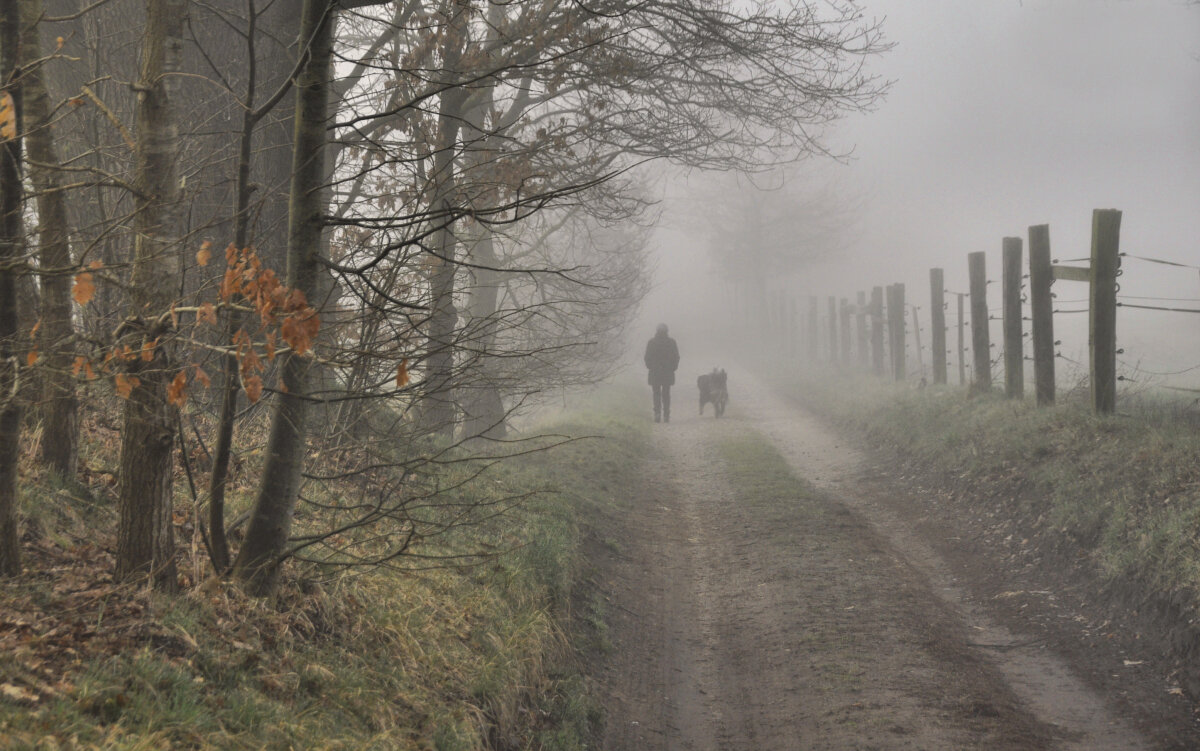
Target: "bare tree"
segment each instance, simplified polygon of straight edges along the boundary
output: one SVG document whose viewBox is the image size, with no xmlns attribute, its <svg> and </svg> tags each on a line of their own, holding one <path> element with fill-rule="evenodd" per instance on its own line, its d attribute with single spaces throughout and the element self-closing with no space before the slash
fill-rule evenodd
<svg viewBox="0 0 1200 751">
<path fill-rule="evenodd" d="M 20 0 L 23 29 L 22 40 L 23 62 L 22 66 L 23 118 L 30 176 L 36 193 L 41 294 L 39 342 L 43 368 L 41 413 L 43 417 L 42 460 L 52 472 L 69 481 L 76 477 L 78 434 L 78 402 L 74 377 L 71 372 L 74 355 L 74 325 L 72 320 L 71 277 L 74 267 L 70 244 L 70 223 L 67 212 L 67 192 L 60 176 L 61 166 L 53 132 L 53 112 L 44 77 L 40 25 L 44 12 L 41 0 Z"/>
<path fill-rule="evenodd" d="M 118 542 L 116 560 L 117 578 L 148 573 L 157 587 L 170 590 L 177 587 L 172 516 L 173 453 L 176 433 L 175 409 L 167 399 L 175 365 L 170 342 L 172 318 L 167 314 L 174 300 L 179 271 L 179 181 L 177 176 L 178 132 L 173 110 L 173 73 L 178 70 L 184 14 L 183 0 L 147 0 L 140 73 L 136 86 L 138 92 L 135 182 L 136 191 L 135 240 L 130 294 L 132 310 L 116 338 L 137 355 L 125 358 L 127 392 L 121 450 Z"/>
<path fill-rule="evenodd" d="M 289 212 L 287 285 L 310 299 L 317 299 L 322 238 L 326 206 L 323 185 L 326 181 L 325 150 L 334 18 L 332 5 L 322 0 L 305 0 L 301 13 L 300 38 L 306 47 L 296 86 L 294 153 Z M 310 360 L 303 357 L 303 352 L 289 351 L 283 355 L 281 384 L 284 388 L 276 403 L 261 482 L 243 544 L 234 563 L 233 573 L 253 592 L 266 596 L 277 587 L 280 559 L 288 539 L 304 460 Z"/>
<path fill-rule="evenodd" d="M 21 162 L 21 140 L 18 130 L 21 94 L 17 77 L 20 16 L 16 3 L 6 2 L 0 9 L 0 576 L 14 576 L 20 573 L 20 551 L 17 530 L 16 497 L 21 416 L 18 398 L 20 371 L 17 354 L 18 325 L 16 291 L 18 273 L 23 254 Z"/>
<path fill-rule="evenodd" d="M 428 307 L 426 348 L 414 348 L 431 427 L 448 436 L 458 409 L 465 407 L 475 428 L 499 424 L 498 396 L 485 388 L 457 390 L 488 366 L 479 344 L 493 340 L 501 318 L 511 325 L 522 317 L 493 310 L 487 322 L 501 276 L 562 273 L 561 263 L 498 265 L 492 231 L 527 221 L 540 195 L 555 195 L 598 217 L 636 216 L 641 198 L 614 186 L 616 176 L 647 159 L 669 160 L 688 167 L 752 171 L 824 151 L 819 130 L 844 111 L 869 107 L 883 86 L 861 73 L 860 58 L 882 49 L 877 27 L 851 6 L 835 6 L 830 18 L 803 4 L 777 12 L 767 3 L 743 10 L 724 3 L 690 2 L 631 5 L 616 1 L 585 6 L 572 3 L 492 3 L 442 20 L 422 14 L 412 18 L 413 29 L 388 30 L 408 52 L 378 59 L 377 68 L 389 70 L 384 97 L 368 86 L 350 105 L 342 140 L 362 163 L 346 175 L 338 224 L 355 227 L 376 242 L 363 242 L 337 270 L 348 276 L 378 269 L 383 257 L 414 243 L 429 254 L 429 283 L 421 302 Z M 393 188 L 409 206 L 430 195 L 425 225 L 418 208 L 389 216 L 377 211 L 365 184 L 383 180 L 415 183 L 413 189 Z M 588 275 L 579 268 L 571 278 L 586 286 Z M 470 224 L 445 218 L 457 213 L 470 217 Z M 472 405 L 459 404 L 460 395 L 471 392 Z M 411 133 L 415 138 L 392 141 L 392 134 Z M 497 348 L 497 358 L 516 355 Z M 518 202 L 506 216 L 503 206 Z"/>
</svg>

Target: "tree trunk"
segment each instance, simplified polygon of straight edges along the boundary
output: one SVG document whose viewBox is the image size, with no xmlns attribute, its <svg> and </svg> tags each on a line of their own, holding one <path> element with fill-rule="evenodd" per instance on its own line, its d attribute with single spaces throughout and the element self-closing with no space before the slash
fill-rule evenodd
<svg viewBox="0 0 1200 751">
<path fill-rule="evenodd" d="M 41 458 L 48 468 L 64 480 L 73 481 L 77 472 L 78 404 L 74 378 L 71 373 L 75 332 L 72 320 L 70 271 L 72 265 L 66 199 L 57 170 L 59 158 L 51 126 L 50 102 L 40 64 L 32 64 L 42 57 L 38 22 L 43 15 L 43 0 L 19 0 L 23 27 L 22 54 L 26 69 L 23 79 L 23 122 L 32 182 L 37 192 L 39 263 L 42 272 L 39 341 L 44 374 L 42 401 L 43 431 Z"/>
<path fill-rule="evenodd" d="M 306 60 L 296 82 L 293 168 L 290 193 L 287 284 L 301 291 L 312 304 L 317 304 L 321 241 L 325 204 L 325 150 L 327 139 L 327 109 L 332 50 L 332 9 L 325 0 L 305 0 L 301 14 L 300 40 L 309 40 Z M 262 479 L 244 540 L 233 566 L 234 575 L 245 582 L 248 591 L 263 597 L 274 593 L 278 583 L 279 565 L 288 540 L 304 462 L 310 361 L 289 351 L 282 356 L 281 377 L 285 391 L 276 398 Z"/>
<path fill-rule="evenodd" d="M 137 379 L 125 404 L 125 425 L 122 435 L 116 577 L 120 579 L 149 574 L 158 589 L 172 590 L 177 586 L 172 521 L 172 464 L 175 435 L 175 409 L 167 402 L 167 389 L 172 376 L 170 346 L 162 341 L 170 324 L 166 316 L 179 283 L 178 212 L 179 194 L 177 173 L 178 132 L 172 109 L 173 83 L 169 75 L 177 71 L 185 11 L 182 0 L 147 0 L 138 93 L 135 181 L 139 194 L 136 200 L 134 261 L 131 278 L 131 316 L 125 340 L 135 351 L 150 347 L 148 360 L 138 356 L 128 363 L 129 376 Z"/>
<path fill-rule="evenodd" d="M 459 319 L 454 301 L 455 279 L 458 269 L 456 258 L 458 241 L 451 220 L 458 162 L 457 147 L 466 96 L 464 88 L 451 85 L 451 79 L 459 74 L 458 68 L 468 37 L 466 8 L 454 3 L 447 3 L 444 8 L 450 28 L 444 37 L 442 66 L 447 88 L 440 96 L 437 137 L 433 159 L 431 195 L 431 209 L 444 215 L 433 220 L 443 224 L 434 235 L 432 245 L 436 254 L 430 279 L 430 313 L 427 325 L 427 354 L 423 394 L 422 423 L 428 432 L 448 438 L 453 436 L 458 409 L 454 392 L 455 383 L 454 364 L 456 346 L 455 337 Z"/>
<path fill-rule="evenodd" d="M 474 348 L 478 353 L 474 366 L 472 383 L 463 388 L 467 391 L 464 400 L 464 436 L 503 439 L 507 435 L 506 416 L 501 393 L 491 366 L 502 359 L 492 356 L 498 325 L 496 319 L 501 283 L 500 273 L 493 271 L 497 264 L 493 234 L 488 226 L 480 226 L 478 236 L 471 246 L 471 262 L 481 268 L 474 269 L 475 281 L 471 291 L 470 313 L 472 317 Z"/>
<path fill-rule="evenodd" d="M 21 142 L 17 134 L 0 142 L 0 576 L 14 576 L 20 573 L 20 551 L 17 530 L 16 495 L 21 414 L 17 396 L 19 385 L 19 368 L 17 354 L 18 315 L 16 297 L 18 272 L 12 263 L 21 256 L 22 220 L 22 190 L 20 176 Z M 15 3 L 7 2 L 0 13 L 0 86 L 11 98 L 14 127 L 20 108 L 20 91 L 14 83 L 19 37 L 19 14 Z"/>
</svg>

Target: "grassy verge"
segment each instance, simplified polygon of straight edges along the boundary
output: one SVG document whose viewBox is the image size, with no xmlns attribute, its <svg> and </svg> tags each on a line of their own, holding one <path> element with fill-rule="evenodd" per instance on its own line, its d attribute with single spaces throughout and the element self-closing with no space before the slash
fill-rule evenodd
<svg viewBox="0 0 1200 751">
<path fill-rule="evenodd" d="M 987 504 L 1032 531 L 1039 545 L 1085 562 L 1114 594 L 1139 608 L 1157 608 L 1190 632 L 1200 612 L 1200 437 L 1188 415 L 1161 409 L 1134 410 L 1132 414 L 1097 417 L 1081 399 L 1068 399 L 1051 408 L 1038 409 L 1030 399 L 1014 402 L 995 394 L 969 399 L 962 390 L 951 388 L 914 389 L 867 379 L 841 378 L 837 383 L 814 380 L 799 383 L 777 378 L 776 386 L 808 407 L 858 431 L 876 445 L 893 451 L 913 466 L 973 501 Z M 1185 644 L 1179 656 L 1195 665 L 1200 653 Z"/>
<path fill-rule="evenodd" d="M 33 533 L 24 577 L 0 585 L 0 747 L 9 748 L 155 749 L 160 748 L 364 748 L 454 751 L 527 748 L 569 751 L 586 747 L 599 719 L 577 665 L 567 633 L 571 598 L 580 570 L 580 514 L 621 490 L 611 477 L 639 461 L 638 432 L 632 421 L 599 417 L 602 407 L 543 427 L 573 437 L 602 435 L 504 462 L 488 470 L 483 481 L 505 497 L 526 497 L 520 506 L 420 547 L 428 567 L 407 562 L 403 571 L 380 568 L 325 577 L 318 583 L 294 582 L 278 602 L 269 605 L 243 596 L 236 588 L 213 578 L 173 598 L 109 583 L 111 541 L 95 530 L 112 529 L 112 510 L 105 502 L 79 498 L 38 478 L 28 478 L 23 505 Z M 493 549 L 496 554 L 470 566 L 455 567 L 436 561 L 440 551 Z"/>
</svg>

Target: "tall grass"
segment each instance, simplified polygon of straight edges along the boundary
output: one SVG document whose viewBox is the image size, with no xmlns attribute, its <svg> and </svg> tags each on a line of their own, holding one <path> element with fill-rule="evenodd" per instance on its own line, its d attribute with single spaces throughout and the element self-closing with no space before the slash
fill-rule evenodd
<svg viewBox="0 0 1200 751">
<path fill-rule="evenodd" d="M 604 405 L 562 416 L 538 429 L 573 439 L 559 448 L 504 460 L 464 485 L 455 474 L 477 472 L 470 462 L 448 464 L 438 480 L 454 490 L 449 503 L 520 499 L 419 545 L 403 566 L 363 569 L 305 566 L 277 603 L 266 603 L 246 597 L 234 586 L 213 578 L 178 597 L 107 587 L 96 597 L 83 590 L 69 603 L 55 591 L 53 575 L 29 577 L 0 586 L 0 609 L 39 614 L 32 645 L 0 655 L 0 684 L 10 687 L 0 698 L 0 748 L 169 748 L 287 749 L 294 748 L 465 751 L 518 748 L 575 751 L 587 748 L 600 720 L 571 647 L 568 631 L 572 595 L 581 572 L 581 514 L 624 487 L 613 473 L 635 474 L 646 438 L 634 421 L 609 415 Z M 64 549 L 81 544 L 93 504 L 48 487 L 26 493 L 25 507 L 46 541 L 59 540 Z M 49 643 L 57 639 L 77 650 L 78 659 L 56 658 L 61 680 L 52 687 L 42 673 Z M 74 571 L 84 588 L 104 571 Z M 55 512 L 38 508 L 53 493 Z"/>
<path fill-rule="evenodd" d="M 1068 398 L 1049 408 L 1036 408 L 1031 398 L 1013 401 L 994 393 L 970 399 L 961 389 L 899 386 L 867 378 L 841 378 L 836 382 L 814 379 L 799 382 L 777 376 L 776 387 L 814 410 L 858 431 L 876 445 L 887 448 L 953 488 L 1031 524 L 1048 544 L 1070 544 L 1105 580 L 1139 584 L 1191 614 L 1200 614 L 1200 438 L 1190 412 L 1165 409 L 1138 409 L 1111 416 L 1096 416 L 1083 398 Z"/>
</svg>

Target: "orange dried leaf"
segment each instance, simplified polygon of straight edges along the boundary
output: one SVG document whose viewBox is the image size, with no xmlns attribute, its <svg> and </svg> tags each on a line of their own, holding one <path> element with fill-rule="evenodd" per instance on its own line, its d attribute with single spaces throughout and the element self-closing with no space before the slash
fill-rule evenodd
<svg viewBox="0 0 1200 751">
<path fill-rule="evenodd" d="M 37 360 L 39 355 L 37 350 L 33 349 L 28 352 L 26 357 L 27 365 L 31 367 L 35 364 Z"/>
<path fill-rule="evenodd" d="M 202 320 L 214 326 L 217 325 L 218 321 L 217 315 L 215 307 L 212 303 L 206 302 L 199 306 L 198 315 L 198 320 Z"/>
<path fill-rule="evenodd" d="M 226 271 L 223 278 L 220 290 L 220 295 L 223 300 L 228 301 L 234 293 L 241 291 L 241 284 L 239 275 L 234 267 L 229 267 Z"/>
<path fill-rule="evenodd" d="M 255 375 L 243 379 L 243 385 L 246 393 L 251 402 L 257 402 L 261 396 L 263 388 L 261 377 Z"/>
<path fill-rule="evenodd" d="M 167 395 L 167 402 L 177 407 L 182 408 L 186 402 L 187 397 L 186 392 L 187 378 L 184 370 L 180 370 L 172 381 L 168 388 Z"/>
<path fill-rule="evenodd" d="M 265 369 L 257 353 L 253 347 L 249 347 L 243 355 L 241 361 L 241 370 L 244 376 L 256 372 L 261 372 Z"/>
<path fill-rule="evenodd" d="M 17 117 L 13 98 L 9 92 L 0 92 L 0 140 L 11 140 L 17 137 Z"/>
<path fill-rule="evenodd" d="M 93 380 L 97 377 L 93 368 L 92 364 L 90 360 L 84 362 L 84 371 L 85 379 L 89 381 Z"/>
<path fill-rule="evenodd" d="M 211 387 L 211 379 L 203 369 L 198 364 L 195 367 L 195 380 L 200 383 L 206 388 Z"/>
<path fill-rule="evenodd" d="M 72 292 L 73 299 L 80 305 L 86 305 L 94 296 L 96 290 L 91 272 L 83 272 L 75 276 L 75 283 Z"/>
<path fill-rule="evenodd" d="M 125 399 L 129 399 L 133 389 L 140 384 L 140 380 L 136 376 L 132 376 L 122 373 L 117 373 L 114 378 L 115 387 L 118 395 Z"/>
<path fill-rule="evenodd" d="M 212 256 L 212 245 L 211 241 L 205 240 L 196 254 L 196 261 L 199 266 L 207 266 Z"/>
<path fill-rule="evenodd" d="M 144 341 L 141 349 L 140 356 L 142 360 L 148 362 L 152 360 L 154 351 L 158 343 L 158 339 L 157 337 L 151 341 Z"/>
<path fill-rule="evenodd" d="M 303 310 L 308 307 L 305 295 L 300 289 L 293 288 L 289 293 L 286 305 L 289 312 L 294 312 Z"/>
<path fill-rule="evenodd" d="M 42 322 L 40 318 L 39 318 L 31 329 L 30 332 L 30 339 L 35 339 L 36 335 L 40 328 Z"/>
<path fill-rule="evenodd" d="M 77 377 L 83 369 L 84 365 L 87 361 L 86 357 L 81 355 L 75 357 L 72 367 L 72 375 Z"/>
<path fill-rule="evenodd" d="M 406 359 L 402 360 L 398 367 L 396 381 L 397 388 L 402 388 L 409 382 L 408 365 L 408 360 Z"/>
<path fill-rule="evenodd" d="M 92 270 L 99 270 L 104 268 L 104 263 L 100 260 L 94 260 L 89 264 L 88 268 Z"/>
</svg>

